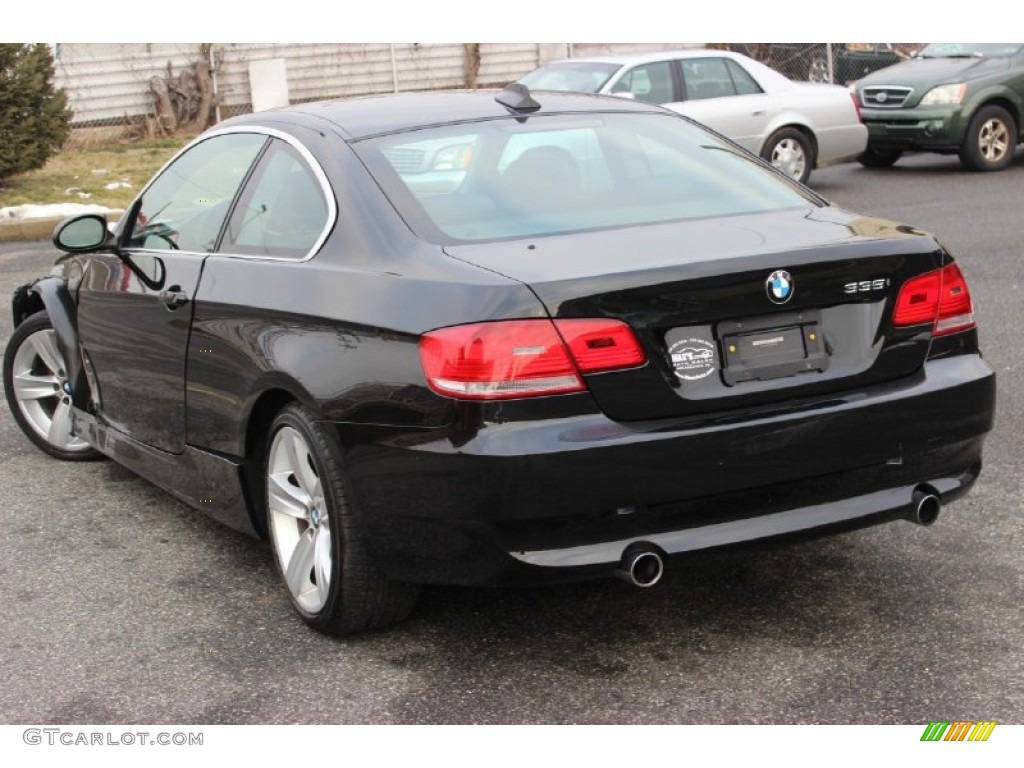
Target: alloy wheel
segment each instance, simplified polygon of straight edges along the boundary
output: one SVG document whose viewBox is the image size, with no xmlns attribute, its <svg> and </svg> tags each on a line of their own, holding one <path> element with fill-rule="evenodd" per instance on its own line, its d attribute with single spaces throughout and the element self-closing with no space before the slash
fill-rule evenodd
<svg viewBox="0 0 1024 768">
<path fill-rule="evenodd" d="M 270 448 L 267 467 L 267 494 L 270 530 L 287 586 L 297 605 L 310 614 L 318 614 L 328 602 L 332 569 L 332 554 L 330 521 L 322 484 L 309 444 L 296 429 L 285 425 L 275 433 Z"/>
<path fill-rule="evenodd" d="M 991 118 L 982 125 L 978 138 L 978 146 L 981 154 L 985 160 L 991 163 L 996 163 L 1003 159 L 1011 146 L 1009 129 L 1005 123 L 997 118 Z"/>
<path fill-rule="evenodd" d="M 11 371 L 14 395 L 19 409 L 28 425 L 44 440 L 55 449 L 72 452 L 92 450 L 89 444 L 71 433 L 71 405 L 66 368 L 56 342 L 55 332 L 47 327 L 27 336 L 15 352 Z"/>
</svg>

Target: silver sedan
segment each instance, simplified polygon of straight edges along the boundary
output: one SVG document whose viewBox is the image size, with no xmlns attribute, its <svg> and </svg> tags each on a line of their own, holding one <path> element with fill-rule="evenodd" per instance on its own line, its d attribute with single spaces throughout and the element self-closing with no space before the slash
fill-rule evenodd
<svg viewBox="0 0 1024 768">
<path fill-rule="evenodd" d="M 612 95 L 662 105 L 711 127 L 772 164 L 795 179 L 806 183 L 813 168 L 853 158 L 865 151 L 868 131 L 861 121 L 857 105 L 846 88 L 827 84 L 794 82 L 761 63 L 735 52 L 702 49 L 624 56 L 575 58 L 548 63 L 518 80 L 532 90 L 572 91 Z"/>
</svg>

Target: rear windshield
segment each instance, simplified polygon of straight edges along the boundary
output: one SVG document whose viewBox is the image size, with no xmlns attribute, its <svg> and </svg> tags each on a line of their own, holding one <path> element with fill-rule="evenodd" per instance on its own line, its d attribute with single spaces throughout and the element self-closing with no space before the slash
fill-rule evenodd
<svg viewBox="0 0 1024 768">
<path fill-rule="evenodd" d="M 441 243 L 492 241 L 707 217 L 766 212 L 820 204 L 814 197 L 730 143 L 675 115 L 613 113 L 500 119 L 406 132 L 356 142 L 355 148 L 406 221 L 425 239 Z"/>
<path fill-rule="evenodd" d="M 530 90 L 570 91 L 574 92 L 597 93 L 608 81 L 614 73 L 620 69 L 622 65 L 594 62 L 568 61 L 547 64 L 523 77 L 518 82 L 527 85 Z"/>
<path fill-rule="evenodd" d="M 931 43 L 921 50 L 917 55 L 923 58 L 941 58 L 1006 57 L 1015 55 L 1021 48 L 1021 43 Z"/>
</svg>

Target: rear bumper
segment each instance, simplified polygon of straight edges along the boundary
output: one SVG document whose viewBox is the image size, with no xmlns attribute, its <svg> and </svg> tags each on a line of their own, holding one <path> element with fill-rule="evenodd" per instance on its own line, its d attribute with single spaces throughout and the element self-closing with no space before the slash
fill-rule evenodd
<svg viewBox="0 0 1024 768">
<path fill-rule="evenodd" d="M 868 130 L 868 146 L 872 148 L 948 152 L 959 151 L 967 127 L 960 107 L 941 107 L 883 110 L 862 109 L 862 119 Z"/>
<path fill-rule="evenodd" d="M 862 153 L 866 148 L 868 137 L 867 128 L 859 122 L 834 127 L 817 129 L 816 135 L 818 144 L 817 161 L 819 166 L 829 165 L 853 159 Z"/>
<path fill-rule="evenodd" d="M 647 541 L 669 557 L 785 536 L 826 534 L 909 516 L 914 487 L 928 483 L 946 503 L 967 492 L 980 472 L 983 441 L 993 422 L 995 375 L 978 355 L 960 355 L 927 363 L 917 376 L 885 386 L 794 405 L 755 417 L 736 415 L 698 422 L 616 423 L 599 414 L 529 422 L 493 423 L 377 439 L 354 447 L 340 424 L 342 440 L 349 445 L 348 468 L 359 519 L 374 558 L 391 577 L 408 581 L 465 584 L 496 584 L 565 580 L 613 574 L 627 545 Z"/>
</svg>

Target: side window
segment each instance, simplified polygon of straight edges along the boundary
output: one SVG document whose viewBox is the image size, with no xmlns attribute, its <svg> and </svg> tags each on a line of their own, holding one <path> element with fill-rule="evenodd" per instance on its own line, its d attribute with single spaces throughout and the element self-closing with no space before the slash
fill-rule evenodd
<svg viewBox="0 0 1024 768">
<path fill-rule="evenodd" d="M 278 139 L 274 139 L 247 185 L 230 221 L 220 251 L 226 253 L 303 259 L 309 253 L 323 232 L 329 217 L 329 210 L 321 185 L 305 161 L 291 145 Z"/>
<path fill-rule="evenodd" d="M 656 62 L 635 67 L 624 74 L 620 80 L 613 86 L 612 93 L 631 93 L 637 101 L 655 104 L 663 104 L 675 101 L 670 66 L 669 62 Z"/>
<path fill-rule="evenodd" d="M 734 83 L 737 94 L 744 95 L 761 93 L 762 89 L 748 72 L 739 63 L 726 58 L 725 63 Z"/>
<path fill-rule="evenodd" d="M 685 59 L 681 61 L 687 100 L 696 100 L 736 95 L 737 91 L 726 65 L 726 60 L 721 58 L 701 58 L 697 59 Z"/>
<path fill-rule="evenodd" d="M 167 167 L 145 192 L 140 210 L 133 224 L 129 240 L 130 247 L 160 250 L 180 250 L 194 252 L 212 252 L 231 203 L 241 183 L 266 140 L 265 136 L 252 133 L 237 133 L 212 137 L 193 147 Z"/>
</svg>

